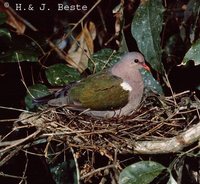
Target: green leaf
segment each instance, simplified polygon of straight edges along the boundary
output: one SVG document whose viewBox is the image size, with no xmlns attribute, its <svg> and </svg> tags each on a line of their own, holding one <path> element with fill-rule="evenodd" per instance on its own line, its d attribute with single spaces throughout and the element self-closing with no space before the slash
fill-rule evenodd
<svg viewBox="0 0 200 184">
<path fill-rule="evenodd" d="M 171 173 L 170 172 L 170 177 L 167 183 L 168 184 L 177 184 L 177 183 L 173 177 Z"/>
<path fill-rule="evenodd" d="M 51 151 L 49 148 L 48 152 L 48 156 L 47 163 L 49 166 L 50 171 L 54 180 L 56 184 L 77 184 L 79 183 L 78 178 L 79 180 L 79 172 L 77 167 L 76 166 L 77 160 L 75 160 L 73 154 L 74 152 L 72 148 L 70 149 L 65 149 L 65 151 L 63 152 L 63 145 L 62 145 L 57 142 L 57 144 L 53 144 L 51 141 Z M 63 153 L 64 154 L 57 155 L 55 158 L 55 153 L 58 152 Z"/>
<path fill-rule="evenodd" d="M 186 10 L 184 12 L 184 18 L 182 23 L 187 25 L 187 28 L 184 25 L 181 30 L 180 30 L 184 39 L 183 40 L 187 39 L 186 38 L 186 34 L 189 34 L 188 33 L 190 34 L 188 35 L 191 43 L 194 42 L 195 38 L 198 33 L 197 32 L 197 24 L 199 16 L 200 6 L 200 1 L 198 0 L 189 0 L 189 1 L 186 6 Z M 187 33 L 185 29 L 189 30 L 187 32 Z"/>
<path fill-rule="evenodd" d="M 186 64 L 189 60 L 193 60 L 195 62 L 195 66 L 196 65 L 200 64 L 200 39 L 198 39 L 191 47 L 187 52 L 184 57 L 183 60 L 182 64 Z"/>
<path fill-rule="evenodd" d="M 51 168 L 51 172 L 53 176 L 53 178 L 56 184 L 69 184 L 69 183 L 73 184 L 78 183 L 74 181 L 72 182 L 68 182 L 71 180 L 76 180 L 76 173 L 74 172 L 72 172 L 72 170 L 74 171 L 75 166 L 74 161 L 75 160 L 71 159 L 61 163 L 59 163 L 55 166 Z"/>
<path fill-rule="evenodd" d="M 20 62 L 25 61 L 33 62 L 37 62 L 38 60 L 38 56 L 41 55 L 41 51 L 37 44 L 35 44 L 32 40 L 27 38 L 27 37 L 20 35 L 22 36 L 17 35 L 19 36 L 12 37 L 12 42 L 9 43 L 9 50 L 7 47 L 2 47 L 5 45 L 1 45 L 2 49 L 3 48 L 4 52 L 1 52 L 0 57 L 0 63 Z"/>
<path fill-rule="evenodd" d="M 76 69 L 66 66 L 68 65 L 62 64 L 56 64 L 47 68 L 47 70 L 45 72 L 48 82 L 53 86 L 62 86 L 68 83 L 79 80 L 80 78 L 80 76 L 79 71 L 78 73 Z"/>
<path fill-rule="evenodd" d="M 5 28 L 1 28 L 0 31 L 0 37 L 5 37 L 10 40 L 11 40 L 11 35 L 9 31 L 7 31 L 9 30 Z"/>
<path fill-rule="evenodd" d="M 150 64 L 152 68 L 159 72 L 162 72 L 163 68 L 163 66 L 161 62 L 161 48 L 160 43 L 161 41 L 160 36 L 162 28 L 164 7 L 162 5 L 162 0 L 147 0 L 142 3 L 141 3 L 137 10 L 133 19 L 131 27 L 131 31 L 133 36 L 136 41 L 140 51 L 143 53 L 146 59 Z"/>
<path fill-rule="evenodd" d="M 184 52 L 184 44 L 179 34 L 174 34 L 167 39 L 169 40 L 166 40 L 166 43 L 164 49 L 165 54 L 169 57 L 169 56 L 176 57 L 176 56 L 178 57 L 177 53 L 178 55 L 181 51 Z"/>
<path fill-rule="evenodd" d="M 7 18 L 6 14 L 2 13 L 0 13 L 0 25 L 6 22 L 6 18 Z"/>
<path fill-rule="evenodd" d="M 148 71 L 142 68 L 141 70 L 140 68 L 140 72 L 142 76 L 145 88 L 145 93 L 152 92 L 162 95 L 163 93 L 164 95 L 163 90 L 161 86 L 157 80 L 155 80 L 151 73 L 151 72 Z"/>
<path fill-rule="evenodd" d="M 199 84 L 196 88 L 196 89 L 200 91 L 200 86 Z"/>
<path fill-rule="evenodd" d="M 40 84 L 36 84 L 28 88 L 28 91 L 26 96 L 25 99 L 26 108 L 29 110 L 32 110 L 37 108 L 38 106 L 34 104 L 32 100 L 35 98 L 37 98 L 48 95 L 51 93 L 47 90 L 49 89 L 44 85 Z"/>
<path fill-rule="evenodd" d="M 167 169 L 164 166 L 156 162 L 150 161 L 140 161 L 142 162 L 138 162 L 127 167 L 120 173 L 119 180 L 119 184 L 148 184 L 154 180 L 164 169 Z"/>
<path fill-rule="evenodd" d="M 117 52 L 111 49 L 105 48 L 107 49 L 103 49 L 93 54 L 93 55 L 89 61 L 88 66 L 89 70 L 93 72 L 91 73 L 95 73 L 101 71 L 106 68 L 108 68 L 115 64 L 117 62 L 118 62 L 121 57 L 123 53 L 124 52 Z"/>
<path fill-rule="evenodd" d="M 186 10 L 184 12 L 184 22 L 187 22 L 188 20 L 191 16 L 195 17 L 197 16 L 199 12 L 200 2 L 199 0 L 190 0 L 186 6 Z M 190 25 L 193 26 L 193 24 Z M 193 31 L 192 29 L 191 31 Z"/>
<path fill-rule="evenodd" d="M 4 53 L 1 53 L 0 58 L 0 63 L 12 63 L 25 61 L 32 62 L 37 62 L 38 60 L 38 52 L 37 52 L 33 50 L 23 48 L 25 49 L 21 50 L 17 50 L 11 49 L 8 51 Z"/>
</svg>

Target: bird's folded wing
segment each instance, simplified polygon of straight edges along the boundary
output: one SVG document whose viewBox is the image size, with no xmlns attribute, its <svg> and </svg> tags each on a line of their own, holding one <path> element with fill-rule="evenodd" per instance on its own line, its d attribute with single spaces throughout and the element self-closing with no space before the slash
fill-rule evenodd
<svg viewBox="0 0 200 184">
<path fill-rule="evenodd" d="M 124 88 L 120 85 L 124 82 L 121 78 L 111 75 L 108 71 L 106 72 L 102 72 L 91 76 L 81 81 L 75 85 L 69 90 L 68 94 L 69 95 L 64 98 L 60 98 L 51 100 L 49 102 L 50 105 L 57 106 L 66 105 L 72 107 L 71 109 L 78 110 L 81 108 L 95 110 L 112 110 L 119 109 L 126 105 L 128 102 L 129 95 L 129 91 L 122 89 Z"/>
</svg>

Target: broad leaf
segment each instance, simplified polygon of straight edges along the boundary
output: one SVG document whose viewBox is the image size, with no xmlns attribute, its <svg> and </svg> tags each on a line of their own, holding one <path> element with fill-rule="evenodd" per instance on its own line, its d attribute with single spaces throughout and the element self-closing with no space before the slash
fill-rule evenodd
<svg viewBox="0 0 200 184">
<path fill-rule="evenodd" d="M 162 72 L 163 67 L 161 61 L 161 48 L 160 43 L 161 41 L 160 36 L 162 28 L 164 7 L 162 5 L 162 0 L 148 0 L 144 1 L 141 1 L 144 3 L 141 3 L 136 12 L 132 22 L 131 29 L 132 34 L 136 41 L 140 51 L 143 53 L 146 59 L 150 64 L 152 68 L 159 72 Z"/>
<path fill-rule="evenodd" d="M 28 91 L 26 96 L 25 99 L 26 108 L 29 110 L 33 110 L 33 109 L 37 108 L 37 105 L 33 103 L 33 99 L 36 98 L 41 97 L 47 95 L 51 94 L 50 93 L 48 90 L 48 88 L 44 85 L 40 84 L 36 84 L 28 88 Z"/>
<path fill-rule="evenodd" d="M 200 86 L 199 84 L 196 88 L 196 89 L 200 91 Z"/>
<path fill-rule="evenodd" d="M 78 71 L 76 69 L 66 66 L 68 65 L 62 64 L 56 64 L 47 68 L 47 70 L 45 72 L 48 82 L 53 86 L 62 86 L 68 83 L 79 80 L 80 79 L 80 75 Z"/>
<path fill-rule="evenodd" d="M 197 24 L 199 23 L 195 22 L 198 20 L 194 20 L 195 19 L 198 19 L 199 15 L 199 13 L 200 1 L 198 0 L 189 0 L 189 1 L 186 6 L 186 10 L 184 12 L 184 18 L 182 23 L 183 25 L 187 25 L 187 30 L 189 30 L 187 34 L 189 33 L 190 43 L 194 42 L 196 36 L 195 36 L 197 32 L 197 26 L 198 28 Z M 188 39 L 187 37 L 186 39 L 185 26 L 182 26 L 182 29 L 179 31 L 182 31 L 181 33 L 184 33 L 182 34 L 183 36 L 183 40 Z M 193 23 L 193 20 L 195 21 Z M 183 31 L 181 30 L 185 30 Z"/>
<path fill-rule="evenodd" d="M 148 184 L 154 180 L 164 169 L 167 169 L 164 166 L 156 162 L 150 161 L 140 161 L 142 162 L 138 162 L 127 167 L 120 173 L 119 180 L 119 184 Z"/>
<path fill-rule="evenodd" d="M 163 94 L 163 90 L 161 86 L 158 81 L 154 79 L 154 78 L 150 72 L 142 68 L 141 70 L 140 68 L 140 72 L 142 76 L 145 88 L 145 92 L 153 92 L 161 95 Z"/>
<path fill-rule="evenodd" d="M 77 183 L 76 178 L 77 178 L 76 176 L 74 160 L 73 159 L 69 160 L 68 158 L 68 160 L 61 163 L 59 163 L 55 166 L 51 168 L 51 172 L 53 176 L 53 178 L 56 184 L 73 184 Z"/>
<path fill-rule="evenodd" d="M 182 40 L 182 39 L 179 34 L 173 34 L 173 35 L 169 37 L 166 41 L 165 48 L 164 46 L 164 51 L 167 57 L 168 57 L 168 61 L 171 61 L 169 57 L 173 58 L 177 58 L 183 55 L 181 54 L 185 52 L 185 46 Z M 172 61 L 173 63 L 173 60 Z"/>
<path fill-rule="evenodd" d="M 106 68 L 108 68 L 110 67 L 117 62 L 118 62 L 121 57 L 123 53 L 121 52 L 117 52 L 111 49 L 103 49 L 99 51 L 95 53 L 94 53 L 91 59 L 88 64 L 88 67 L 92 73 L 95 73 L 100 71 Z"/>
<path fill-rule="evenodd" d="M 88 64 L 88 56 L 92 55 L 94 52 L 94 42 L 93 42 L 96 36 L 96 28 L 94 23 L 92 22 L 89 22 L 85 23 L 83 28 L 82 29 L 81 33 L 74 38 L 74 40 L 68 52 L 68 56 L 80 67 L 78 68 L 82 70 L 81 71 L 86 69 Z"/>
<path fill-rule="evenodd" d="M 168 184 L 177 184 L 177 183 L 173 177 L 171 173 L 170 172 L 170 177 L 167 183 Z"/>
<path fill-rule="evenodd" d="M 2 13 L 0 13 L 0 25 L 4 23 L 5 23 L 7 17 L 6 14 Z"/>
<path fill-rule="evenodd" d="M 48 150 L 48 154 L 47 163 L 49 166 L 50 171 L 54 180 L 56 184 L 78 184 L 79 182 L 79 171 L 76 164 L 77 162 L 77 160 L 75 160 L 73 154 L 74 152 L 72 148 L 71 149 L 67 149 L 64 151 L 62 150 L 66 149 L 60 144 L 53 144 L 53 142 L 51 142 L 51 149 Z M 56 151 L 57 153 L 59 152 L 64 154 L 59 154 L 55 155 Z"/>
<path fill-rule="evenodd" d="M 196 65 L 200 64 L 200 39 L 198 39 L 191 47 L 187 52 L 184 57 L 183 62 L 182 64 L 186 64 L 188 62 L 186 61 L 192 60 L 194 61 Z"/>
<path fill-rule="evenodd" d="M 7 31 L 9 30 L 5 28 L 1 28 L 0 31 L 0 37 L 5 37 L 10 40 L 11 40 L 11 35 L 9 31 Z"/>
<path fill-rule="evenodd" d="M 0 63 L 12 63 L 25 61 L 32 62 L 37 62 L 38 60 L 38 53 L 36 51 L 28 49 L 24 49 L 16 50 L 10 49 L 9 51 L 1 54 L 0 57 Z"/>
</svg>

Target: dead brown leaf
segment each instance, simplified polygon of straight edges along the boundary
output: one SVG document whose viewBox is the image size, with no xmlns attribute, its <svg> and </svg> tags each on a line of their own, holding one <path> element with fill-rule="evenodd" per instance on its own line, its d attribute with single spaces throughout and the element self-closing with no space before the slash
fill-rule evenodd
<svg viewBox="0 0 200 184">
<path fill-rule="evenodd" d="M 71 47 L 68 52 L 68 55 L 80 68 L 87 69 L 88 59 L 94 51 L 94 45 L 93 40 L 95 39 L 96 35 L 96 28 L 93 22 L 87 22 L 89 23 L 85 23 L 81 33 L 76 37 Z"/>
<path fill-rule="evenodd" d="M 0 12 L 2 12 L 6 14 L 7 15 L 7 19 L 6 23 L 10 25 L 12 27 L 16 29 L 16 33 L 19 34 L 24 34 L 26 27 L 26 26 L 22 20 L 22 18 L 10 7 L 6 8 L 4 5 L 5 1 L 4 3 L 4 0 L 0 0 Z"/>
</svg>

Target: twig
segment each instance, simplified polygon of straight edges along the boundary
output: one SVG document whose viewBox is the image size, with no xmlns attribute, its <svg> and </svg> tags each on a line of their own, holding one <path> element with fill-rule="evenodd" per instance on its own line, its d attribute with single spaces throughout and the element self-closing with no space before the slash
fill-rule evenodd
<svg viewBox="0 0 200 184">
<path fill-rule="evenodd" d="M 4 165 L 6 163 L 13 157 L 17 154 L 18 154 L 18 153 L 22 148 L 24 146 L 19 146 L 17 147 L 11 152 L 2 159 L 2 157 L 0 163 L 0 167 Z M 2 154 L 1 156 L 3 156 Z"/>
<path fill-rule="evenodd" d="M 82 176 L 81 177 L 80 179 L 82 180 L 90 176 L 102 171 L 106 169 L 109 169 L 117 167 L 113 164 L 110 165 L 107 165 L 107 166 L 96 169 Z"/>
<path fill-rule="evenodd" d="M 70 150 L 72 153 L 75 164 L 76 168 L 77 180 L 78 184 L 80 184 L 80 172 L 77 159 L 73 148 L 70 148 Z"/>
<path fill-rule="evenodd" d="M 175 99 L 174 92 L 173 91 L 170 83 L 167 75 L 164 69 L 164 74 L 166 81 L 166 83 L 170 90 L 172 95 L 173 101 L 174 99 L 174 103 L 177 107 L 176 97 Z"/>
<path fill-rule="evenodd" d="M 17 120 L 18 119 L 2 119 L 1 118 L 0 123 L 7 122 L 13 123 L 13 122 Z"/>
<path fill-rule="evenodd" d="M 27 153 L 25 153 L 26 159 L 25 167 L 23 173 L 21 181 L 18 183 L 21 184 L 24 182 L 27 183 L 26 179 L 26 175 L 25 177 L 28 165 L 28 158 Z"/>
<path fill-rule="evenodd" d="M 3 173 L 4 172 L 0 172 L 0 176 L 12 178 L 19 179 L 25 179 L 23 177 L 19 176 L 12 175 Z"/>
<path fill-rule="evenodd" d="M 76 23 L 73 27 L 63 38 L 64 39 L 66 39 L 78 26 L 93 10 L 102 0 L 98 0 L 88 12 Z"/>
<path fill-rule="evenodd" d="M 8 8 L 10 12 L 15 16 L 13 17 L 16 17 L 28 27 L 34 31 L 38 31 L 37 28 L 36 28 L 29 22 L 16 13 L 14 9 L 9 6 Z M 0 1 L 3 5 L 4 1 L 2 0 L 0 0 Z"/>
<path fill-rule="evenodd" d="M 175 96 L 175 98 L 181 96 L 185 95 L 186 94 L 191 93 L 189 92 L 191 91 L 187 90 L 182 92 L 172 95 L 174 96 L 167 96 L 164 98 L 169 99 L 173 99 Z"/>
<path fill-rule="evenodd" d="M 55 50 L 60 57 L 65 60 L 72 66 L 73 66 L 79 70 L 79 72 L 83 72 L 84 70 L 84 68 L 83 68 L 75 62 L 63 51 L 60 50 L 54 43 L 49 40 L 46 41 L 48 42 L 50 47 L 53 48 L 48 52 L 52 52 L 50 51 Z M 62 39 L 64 40 L 65 39 L 77 28 L 79 24 L 83 22 L 83 21 L 93 10 L 102 0 L 98 0 L 88 12 L 77 22 L 69 32 L 65 35 L 64 35 Z"/>
<path fill-rule="evenodd" d="M 12 110 L 21 112 L 30 113 L 29 111 L 25 110 L 12 107 L 10 107 L 0 106 L 0 109 Z"/>
<path fill-rule="evenodd" d="M 40 129 L 30 135 L 23 139 L 20 139 L 13 142 L 14 141 L 10 141 L 11 144 L 7 147 L 1 150 L 0 149 L 0 153 L 3 153 L 13 148 L 17 147 L 17 146 L 22 144 L 29 140 L 34 138 L 35 137 L 42 132 L 41 131 Z"/>
<path fill-rule="evenodd" d="M 32 98 L 34 98 L 34 97 L 31 93 L 26 84 L 25 81 L 23 74 L 23 73 L 20 63 L 18 54 L 16 51 L 16 56 L 17 60 L 20 73 L 21 77 L 21 80 L 28 93 L 29 93 Z"/>
</svg>

